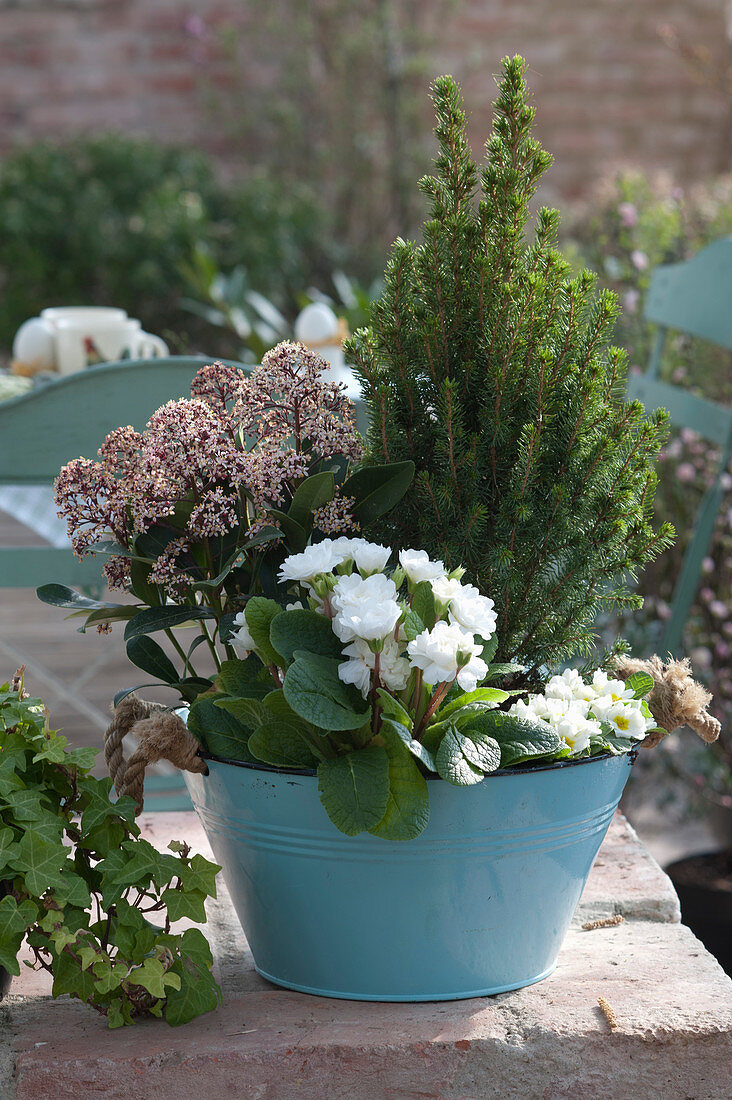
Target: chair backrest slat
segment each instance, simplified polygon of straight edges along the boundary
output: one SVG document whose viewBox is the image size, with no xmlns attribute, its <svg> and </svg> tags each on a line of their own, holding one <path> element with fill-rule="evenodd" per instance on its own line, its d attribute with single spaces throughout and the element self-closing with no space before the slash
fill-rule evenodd
<svg viewBox="0 0 732 1100">
<path fill-rule="evenodd" d="M 632 400 L 640 400 L 647 409 L 666 408 L 670 414 L 673 425 L 690 428 L 709 441 L 721 447 L 725 446 L 732 427 L 732 408 L 728 408 L 646 375 L 629 376 L 627 388 L 627 397 Z"/>
<path fill-rule="evenodd" d="M 698 337 L 727 349 L 732 349 L 732 236 L 717 241 L 686 262 L 662 266 L 653 271 L 644 316 L 660 326 L 646 374 L 630 376 L 626 392 L 629 399 L 639 399 L 649 411 L 661 407 L 668 409 L 674 426 L 689 428 L 719 448 L 720 454 L 715 476 L 700 505 L 693 531 L 675 587 L 670 617 L 665 628 L 661 651 L 678 656 L 683 650 L 683 630 L 700 582 L 702 566 L 712 540 L 716 517 L 722 498 L 722 476 L 732 454 L 732 408 L 725 407 L 658 379 L 657 375 L 667 329 Z"/>
<path fill-rule="evenodd" d="M 697 336 L 725 348 L 732 349 L 732 284 L 729 279 L 732 268 L 732 237 L 726 237 L 715 242 L 687 261 L 658 267 L 653 273 L 645 306 L 645 318 L 662 326 Z"/>
<path fill-rule="evenodd" d="M 130 424 L 141 431 L 153 411 L 169 400 L 190 396 L 190 384 L 197 371 L 212 360 L 201 357 L 171 357 L 167 358 L 109 363 L 59 379 L 0 404 L 0 483 L 43 484 L 52 482 L 62 465 L 78 456 L 93 457 L 107 434 L 117 426 Z"/>
</svg>

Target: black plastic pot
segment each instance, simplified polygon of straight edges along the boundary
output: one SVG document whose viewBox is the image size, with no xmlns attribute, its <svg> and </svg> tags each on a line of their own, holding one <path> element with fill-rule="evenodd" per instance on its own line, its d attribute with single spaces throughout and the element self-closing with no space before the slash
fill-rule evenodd
<svg viewBox="0 0 732 1100">
<path fill-rule="evenodd" d="M 6 969 L 0 966 L 0 1002 L 7 993 L 10 987 L 12 977 Z M 6 882 L 0 881 L 0 899 L 9 891 L 9 886 Z"/>
<path fill-rule="evenodd" d="M 666 870 L 678 894 L 681 906 L 682 920 L 694 933 L 717 959 L 728 974 L 732 977 L 732 849 L 689 857 L 671 864 Z"/>
</svg>

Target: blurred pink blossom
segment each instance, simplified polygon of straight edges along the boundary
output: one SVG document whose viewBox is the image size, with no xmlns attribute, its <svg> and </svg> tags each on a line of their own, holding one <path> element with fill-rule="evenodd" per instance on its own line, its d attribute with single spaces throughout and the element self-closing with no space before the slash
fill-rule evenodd
<svg viewBox="0 0 732 1100">
<path fill-rule="evenodd" d="M 618 208 L 618 213 L 622 227 L 631 228 L 637 224 L 638 218 L 638 212 L 636 207 L 633 203 L 625 201 L 619 204 Z"/>
<path fill-rule="evenodd" d="M 713 600 L 709 605 L 709 610 L 711 614 L 720 619 L 725 618 L 729 613 L 729 609 L 725 603 L 720 600 Z"/>
<path fill-rule="evenodd" d="M 671 608 L 664 600 L 658 600 L 656 610 L 659 618 L 665 621 L 669 619 L 671 614 Z"/>
<path fill-rule="evenodd" d="M 633 265 L 638 271 L 645 271 L 649 266 L 650 261 L 646 253 L 637 249 L 632 251 L 630 259 Z"/>
<path fill-rule="evenodd" d="M 724 660 L 728 658 L 731 652 L 728 644 L 724 642 L 718 642 L 715 647 L 715 655 L 719 658 Z"/>
<path fill-rule="evenodd" d="M 192 38 L 202 41 L 209 37 L 209 31 L 207 26 L 203 19 L 197 14 L 190 14 L 185 19 L 183 25 L 186 34 Z"/>
<path fill-rule="evenodd" d="M 686 444 L 696 443 L 698 439 L 698 434 L 691 429 L 685 427 L 680 430 L 680 439 Z"/>
<path fill-rule="evenodd" d="M 623 300 L 624 309 L 628 313 L 632 314 L 636 312 L 638 307 L 640 296 L 640 292 L 634 288 L 625 293 Z"/>
<path fill-rule="evenodd" d="M 703 572 L 708 574 L 713 572 L 715 568 L 715 561 L 710 557 L 708 556 L 703 559 L 702 568 Z"/>
<path fill-rule="evenodd" d="M 723 623 L 721 628 L 723 633 L 727 636 L 732 638 L 732 621 L 728 621 Z"/>
<path fill-rule="evenodd" d="M 696 479 L 697 473 L 695 468 L 690 462 L 684 462 L 679 464 L 676 470 L 676 476 L 677 480 L 683 483 L 693 483 Z"/>
<path fill-rule="evenodd" d="M 715 594 L 713 590 L 709 587 L 705 587 L 700 590 L 699 595 L 700 599 L 709 604 L 715 598 Z"/>
<path fill-rule="evenodd" d="M 672 381 L 676 383 L 683 382 L 687 376 L 687 372 L 685 367 L 682 366 L 675 369 L 672 375 Z"/>
</svg>

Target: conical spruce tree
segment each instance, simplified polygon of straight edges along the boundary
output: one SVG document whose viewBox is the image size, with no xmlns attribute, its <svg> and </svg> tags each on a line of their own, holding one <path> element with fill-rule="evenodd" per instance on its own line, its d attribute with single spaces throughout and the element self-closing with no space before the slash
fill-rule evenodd
<svg viewBox="0 0 732 1100">
<path fill-rule="evenodd" d="M 437 78 L 432 88 L 439 148 L 435 173 L 419 183 L 432 205 L 420 245 L 397 238 L 386 272 L 384 293 L 373 308 L 371 327 L 357 331 L 348 348 L 370 408 L 369 457 L 374 462 L 413 460 L 417 470 L 411 491 L 374 533 L 396 546 L 423 547 L 452 567 L 465 564 L 469 579 L 494 600 L 498 611 L 499 660 L 521 659 L 530 674 L 592 647 L 594 617 L 611 604 L 638 605 L 628 582 L 674 538 L 672 526 L 651 527 L 656 478 L 652 464 L 665 435 L 666 413 L 646 419 L 642 405 L 622 401 L 626 354 L 608 344 L 618 307 L 611 292 L 595 293 L 595 277 L 586 270 L 574 278 L 555 245 L 559 213 L 541 208 L 527 240 L 531 199 L 552 158 L 532 136 L 534 109 L 530 106 L 523 58 L 504 59 L 492 133 L 480 173 L 468 148 L 461 92 L 451 76 Z"/>
</svg>

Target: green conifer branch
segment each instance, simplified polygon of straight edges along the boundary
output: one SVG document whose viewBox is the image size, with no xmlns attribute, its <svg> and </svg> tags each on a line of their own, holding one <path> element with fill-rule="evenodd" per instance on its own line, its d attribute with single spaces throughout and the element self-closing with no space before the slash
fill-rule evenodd
<svg viewBox="0 0 732 1100">
<path fill-rule="evenodd" d="M 386 272 L 383 295 L 373 308 L 371 328 L 357 331 L 348 347 L 370 407 L 369 456 L 374 462 L 413 460 L 417 471 L 411 491 L 373 533 L 397 545 L 422 546 L 451 567 L 465 563 L 471 580 L 495 600 L 499 618 L 499 659 L 525 661 L 530 674 L 592 644 L 592 623 L 599 608 L 639 601 L 629 585 L 640 569 L 670 543 L 673 533 L 667 524 L 654 532 L 651 521 L 656 480 L 652 465 L 667 430 L 663 415 L 646 420 L 640 405 L 623 403 L 626 354 L 608 345 L 619 307 L 613 294 L 595 292 L 595 276 L 586 271 L 573 278 L 556 245 L 559 215 L 541 207 L 532 223 L 530 203 L 551 160 L 532 135 L 534 116 L 525 79 L 525 61 L 505 59 L 495 107 L 494 127 L 479 171 L 467 143 L 465 113 L 459 88 L 451 76 L 438 77 L 432 88 L 438 146 L 434 173 L 419 182 L 430 207 L 420 244 L 396 240 Z"/>
</svg>

